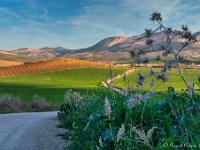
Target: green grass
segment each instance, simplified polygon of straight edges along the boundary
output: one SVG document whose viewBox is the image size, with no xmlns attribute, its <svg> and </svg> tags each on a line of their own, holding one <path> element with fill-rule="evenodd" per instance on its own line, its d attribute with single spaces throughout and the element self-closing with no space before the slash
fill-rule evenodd
<svg viewBox="0 0 200 150">
<path fill-rule="evenodd" d="M 0 79 L 0 94 L 9 94 L 18 97 L 24 101 L 30 102 L 32 101 L 32 97 L 35 93 L 41 97 L 45 98 L 47 102 L 60 104 L 63 103 L 63 97 L 67 89 L 72 89 L 80 92 L 86 94 L 86 92 L 97 92 L 99 87 L 102 84 L 100 83 L 108 78 L 109 78 L 109 69 L 107 68 L 80 68 L 78 69 L 74 69 L 59 71 L 40 74 L 30 75 L 17 77 L 3 78 Z M 126 70 L 124 69 L 113 69 L 113 74 L 116 75 L 121 74 Z"/>
<path fill-rule="evenodd" d="M 170 71 L 168 71 L 168 82 L 165 83 L 160 80 L 155 79 L 154 81 L 155 83 L 154 91 L 157 92 L 166 92 L 169 86 L 173 86 L 177 92 L 183 91 L 181 90 L 186 88 L 185 84 L 180 76 L 176 76 L 178 73 L 177 69 L 173 69 Z M 122 88 L 127 87 L 128 82 L 131 86 L 133 83 L 133 90 L 136 90 L 137 79 L 139 71 L 143 75 L 145 75 L 149 73 L 151 69 L 141 68 L 137 68 L 137 70 L 127 77 L 127 80 L 126 85 L 123 80 L 124 79 L 120 79 L 114 82 L 113 85 L 116 87 Z M 199 76 L 200 74 L 200 70 L 198 69 L 184 69 L 183 72 L 184 76 L 186 77 L 187 81 L 192 82 L 197 81 L 198 74 Z M 148 77 L 145 81 L 144 86 L 140 89 L 143 91 L 148 91 L 149 89 L 149 81 L 150 83 L 153 78 L 154 77 Z M 161 69 L 157 68 L 154 69 L 154 71 L 159 72 L 160 72 Z"/>
</svg>

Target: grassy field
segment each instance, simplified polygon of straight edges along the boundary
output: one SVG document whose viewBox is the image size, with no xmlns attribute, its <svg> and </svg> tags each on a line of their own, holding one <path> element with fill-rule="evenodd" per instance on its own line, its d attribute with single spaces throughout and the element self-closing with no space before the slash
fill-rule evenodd
<svg viewBox="0 0 200 150">
<path fill-rule="evenodd" d="M 172 69 L 172 70 L 168 72 L 168 82 L 165 83 L 160 80 L 155 79 L 154 81 L 155 83 L 154 91 L 157 92 L 166 92 L 169 86 L 173 86 L 177 92 L 179 92 L 186 87 L 185 84 L 180 76 L 176 76 L 178 73 L 177 69 Z M 121 88 L 127 87 L 128 86 L 128 82 L 133 88 L 133 90 L 136 90 L 137 79 L 139 71 L 143 75 L 145 75 L 149 73 L 151 69 L 141 68 L 137 68 L 136 72 L 135 70 L 130 76 L 127 77 L 126 85 L 123 80 L 124 79 L 120 79 L 114 82 L 113 85 L 113 86 Z M 197 81 L 197 76 L 200 75 L 200 69 L 184 69 L 183 72 L 187 80 L 187 81 L 192 82 Z M 154 77 L 148 77 L 145 81 L 144 86 L 140 89 L 147 92 L 149 89 L 149 84 L 153 78 Z M 161 69 L 157 68 L 152 70 L 155 70 L 153 71 L 160 72 Z"/>
<path fill-rule="evenodd" d="M 28 102 L 32 101 L 32 96 L 36 94 L 41 97 L 46 98 L 47 102 L 56 103 L 60 104 L 63 103 L 63 97 L 66 89 L 73 89 L 82 93 L 86 94 L 87 91 L 93 91 L 93 92 L 97 91 L 102 81 L 106 80 L 109 76 L 109 69 L 107 68 L 80 68 L 78 69 L 72 69 L 60 71 L 31 75 L 15 77 L 4 78 L 0 78 L 0 94 L 9 94 L 18 97 L 24 101 L 28 101 Z M 124 69 L 113 69 L 113 75 L 123 74 L 122 73 L 126 70 Z"/>
</svg>

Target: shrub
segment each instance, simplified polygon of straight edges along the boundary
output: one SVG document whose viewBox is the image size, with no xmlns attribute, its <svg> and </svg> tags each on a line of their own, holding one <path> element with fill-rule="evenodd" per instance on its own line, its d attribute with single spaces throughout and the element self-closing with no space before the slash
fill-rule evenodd
<svg viewBox="0 0 200 150">
<path fill-rule="evenodd" d="M 33 96 L 33 102 L 32 100 L 31 106 L 34 112 L 35 111 L 46 111 L 55 110 L 53 109 L 58 108 L 58 106 L 54 104 L 47 103 L 45 99 L 46 98 L 40 97 L 36 94 L 34 95 Z"/>
<path fill-rule="evenodd" d="M 28 103 L 21 101 L 21 99 L 17 97 L 17 98 L 13 96 L 9 95 L 1 95 L 0 98 L 0 114 L 3 113 L 9 113 L 22 112 L 39 111 L 45 111 L 58 110 L 58 105 L 54 104 L 50 104 L 46 102 L 44 98 L 39 97 L 38 95 L 35 95 L 34 94 L 32 103 Z"/>
<path fill-rule="evenodd" d="M 10 95 L 1 95 L 0 98 L 0 113 L 4 113 L 17 112 L 22 112 L 24 110 L 28 111 L 30 110 L 30 106 L 27 104 L 23 102 L 18 98 L 16 98 Z"/>
</svg>

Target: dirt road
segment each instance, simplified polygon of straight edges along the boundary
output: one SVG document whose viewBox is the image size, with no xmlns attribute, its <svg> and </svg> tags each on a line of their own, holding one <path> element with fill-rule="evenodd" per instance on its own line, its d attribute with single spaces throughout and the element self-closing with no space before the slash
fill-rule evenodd
<svg viewBox="0 0 200 150">
<path fill-rule="evenodd" d="M 58 134 L 66 132 L 66 129 L 57 128 L 58 121 L 57 118 L 57 112 L 39 112 L 35 113 L 22 113 L 4 114 L 0 114 L 0 150 L 60 150 L 63 148 L 62 147 L 66 146 L 66 141 L 62 140 L 60 136 L 57 136 Z"/>
</svg>

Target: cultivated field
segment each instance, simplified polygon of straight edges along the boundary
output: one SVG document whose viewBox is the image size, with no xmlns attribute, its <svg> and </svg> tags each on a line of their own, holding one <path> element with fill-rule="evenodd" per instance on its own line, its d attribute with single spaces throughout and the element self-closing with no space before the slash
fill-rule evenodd
<svg viewBox="0 0 200 150">
<path fill-rule="evenodd" d="M 60 58 L 62 59 L 57 59 L 45 61 L 42 61 L 34 63 L 25 63 L 21 65 L 19 65 L 3 68 L 0 69 L 0 78 L 12 77 L 17 76 L 21 76 L 25 75 L 42 73 L 47 72 L 51 72 L 61 70 L 76 68 L 108 68 L 108 66 L 110 65 L 97 62 L 92 62 L 80 60 L 68 58 Z"/>
<path fill-rule="evenodd" d="M 0 67 L 4 67 L 16 65 L 21 65 L 23 62 L 9 61 L 4 60 L 0 60 Z"/>
<path fill-rule="evenodd" d="M 168 82 L 165 82 L 165 83 L 160 80 L 155 79 L 154 82 L 155 83 L 154 90 L 156 92 L 166 92 L 166 91 L 170 85 L 171 86 L 174 87 L 177 92 L 181 92 L 183 88 L 185 91 L 186 87 L 185 84 L 180 76 L 176 76 L 178 75 L 178 73 L 177 69 L 173 68 L 172 70 L 168 72 Z M 149 74 L 149 73 L 151 69 L 142 68 L 138 68 L 129 76 L 127 76 L 126 80 L 126 84 L 123 79 L 123 78 L 120 79 L 115 81 L 113 84 L 114 87 L 123 88 L 127 88 L 128 84 L 129 84 L 132 89 L 132 90 L 136 90 L 137 80 L 138 75 L 139 71 L 143 75 Z M 199 74 L 200 76 L 200 69 L 183 69 L 184 76 L 185 76 L 188 81 L 192 83 L 196 81 Z M 153 77 L 149 77 L 145 80 L 144 85 L 141 89 L 143 91 L 148 91 L 150 87 L 149 88 L 149 83 L 152 81 Z M 157 68 L 154 68 L 153 70 L 159 73 L 161 69 Z"/>
<path fill-rule="evenodd" d="M 74 69 L 70 69 L 64 70 L 45 73 L 14 77 L 4 78 L 0 78 L 0 94 L 10 94 L 14 96 L 19 97 L 23 100 L 26 101 L 32 101 L 32 96 L 36 94 L 44 98 L 49 102 L 56 103 L 62 103 L 64 94 L 67 89 L 72 89 L 80 92 L 86 95 L 86 91 L 93 92 L 97 91 L 103 81 L 109 78 L 109 68 L 76 68 Z M 127 69 L 113 69 L 113 76 L 115 76 L 119 74 L 121 74 Z"/>
</svg>

